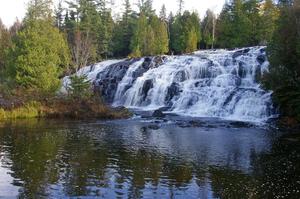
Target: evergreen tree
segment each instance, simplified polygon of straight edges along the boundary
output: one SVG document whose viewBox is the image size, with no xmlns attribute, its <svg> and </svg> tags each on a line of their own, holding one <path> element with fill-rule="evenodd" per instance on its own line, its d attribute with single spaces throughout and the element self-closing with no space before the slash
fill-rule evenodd
<svg viewBox="0 0 300 199">
<path fill-rule="evenodd" d="M 163 21 L 156 16 L 152 16 L 150 19 L 150 27 L 148 28 L 153 29 L 148 31 L 152 32 L 153 31 L 154 36 L 154 40 L 153 45 L 154 43 L 154 48 L 151 53 L 153 55 L 158 55 L 167 53 L 169 50 L 169 40 L 168 36 L 167 25 L 165 21 Z"/>
<path fill-rule="evenodd" d="M 178 54 L 183 53 L 188 53 L 196 50 L 201 40 L 201 33 L 200 20 L 198 14 L 194 13 L 190 13 L 189 11 L 185 11 L 182 15 L 178 14 L 175 18 L 174 22 L 172 23 L 170 31 L 171 36 L 171 50 Z M 191 36 L 192 38 L 189 37 Z"/>
<path fill-rule="evenodd" d="M 184 4 L 184 0 L 177 0 L 178 2 L 179 9 L 178 10 L 178 14 L 181 15 L 183 11 Z"/>
<path fill-rule="evenodd" d="M 260 44 L 262 39 L 261 31 L 260 31 L 263 27 L 262 28 L 262 23 L 263 19 L 261 18 L 260 11 L 260 5 L 259 0 L 249 0 L 244 3 L 244 12 L 246 15 L 246 23 L 248 27 L 249 31 L 247 32 L 249 40 L 248 40 L 246 45 L 254 46 Z"/>
<path fill-rule="evenodd" d="M 147 33 L 148 27 L 147 18 L 142 12 L 138 19 L 131 42 L 131 47 L 132 51 L 131 56 L 138 57 L 142 56 L 145 52 L 146 53 L 145 47 L 147 46 Z"/>
<path fill-rule="evenodd" d="M 130 44 L 133 34 L 135 19 L 133 12 L 132 12 L 129 0 L 125 0 L 125 5 L 124 3 L 125 10 L 123 14 L 122 19 L 115 24 L 113 34 L 113 52 L 114 56 L 124 56 L 122 57 L 129 55 L 131 51 L 130 48 Z"/>
<path fill-rule="evenodd" d="M 10 50 L 8 54 L 8 66 L 7 70 L 10 77 L 14 80 L 17 85 L 27 88 L 34 88 L 42 92 L 54 92 L 59 86 L 60 82 L 59 77 L 69 64 L 69 51 L 65 40 L 63 36 L 56 27 L 53 26 L 54 22 L 50 12 L 52 4 L 48 4 L 49 1 L 41 0 L 30 1 L 27 15 L 26 16 L 26 21 L 22 30 L 18 32 L 12 48 Z M 40 16 L 38 14 L 42 4 L 43 5 L 43 9 L 49 11 L 45 16 L 42 12 Z M 46 5 L 50 7 L 44 7 Z"/>
<path fill-rule="evenodd" d="M 245 9 L 244 1 L 240 0 L 234 0 L 229 4 L 225 4 L 219 18 L 217 22 L 217 28 L 216 26 L 217 31 L 218 45 L 221 47 L 226 48 L 241 47 L 251 45 L 251 42 L 253 34 L 251 34 L 253 27 L 250 20 L 247 15 L 248 14 Z"/>
<path fill-rule="evenodd" d="M 279 11 L 275 4 L 274 4 L 272 0 L 265 0 L 264 4 L 263 2 L 261 21 L 260 31 L 261 39 L 261 43 L 266 44 L 271 41 L 272 36 L 274 31 L 276 27 L 276 23 L 275 23 L 279 15 Z"/>
<path fill-rule="evenodd" d="M 148 17 L 154 15 L 155 15 L 155 10 L 153 10 L 153 0 L 139 0 L 138 6 L 139 8 L 139 12 L 144 14 L 144 15 Z"/>
<path fill-rule="evenodd" d="M 280 15 L 277 22 L 277 27 L 274 33 L 272 40 L 268 48 L 268 53 L 270 64 L 270 69 L 269 73 L 265 75 L 264 84 L 266 87 L 274 91 L 274 99 L 279 105 L 283 115 L 296 117 L 300 122 L 300 58 L 300 0 L 288 1 L 281 0 L 279 5 L 280 9 Z"/>
<path fill-rule="evenodd" d="M 208 9 L 206 12 L 206 14 L 201 24 L 202 28 L 202 39 L 204 46 L 204 48 L 212 47 L 213 49 L 213 45 L 215 40 L 215 26 L 216 20 L 217 20 L 215 15 L 212 11 Z"/>
<path fill-rule="evenodd" d="M 167 13 L 166 8 L 164 3 L 160 11 L 159 18 L 163 21 L 167 21 Z"/>
<path fill-rule="evenodd" d="M 1 18 L 0 21 L 0 76 L 1 80 L 3 78 L 1 77 L 3 73 L 5 68 L 6 56 L 6 52 L 11 45 L 11 37 L 9 32 L 5 26 L 2 22 Z"/>
<path fill-rule="evenodd" d="M 141 12 L 136 25 L 132 39 L 131 43 L 131 47 L 132 51 L 131 56 L 140 57 L 138 56 L 150 55 L 163 54 L 169 52 L 169 43 L 168 30 L 167 23 L 154 14 L 149 12 L 152 8 L 152 1 L 146 1 L 142 6 L 142 10 L 148 10 L 147 16 L 144 12 Z M 145 5 L 147 5 L 150 7 L 145 8 Z"/>
<path fill-rule="evenodd" d="M 63 13 L 64 9 L 62 7 L 62 1 L 60 0 L 57 8 L 55 11 L 55 21 L 56 27 L 60 29 L 61 31 L 63 27 Z"/>
</svg>

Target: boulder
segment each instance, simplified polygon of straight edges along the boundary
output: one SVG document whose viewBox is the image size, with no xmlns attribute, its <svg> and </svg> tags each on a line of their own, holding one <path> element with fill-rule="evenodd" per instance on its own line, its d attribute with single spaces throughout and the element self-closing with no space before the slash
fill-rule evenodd
<svg viewBox="0 0 300 199">
<path fill-rule="evenodd" d="M 152 115 L 152 117 L 160 118 L 164 118 L 166 115 L 160 110 L 155 110 Z"/>
</svg>

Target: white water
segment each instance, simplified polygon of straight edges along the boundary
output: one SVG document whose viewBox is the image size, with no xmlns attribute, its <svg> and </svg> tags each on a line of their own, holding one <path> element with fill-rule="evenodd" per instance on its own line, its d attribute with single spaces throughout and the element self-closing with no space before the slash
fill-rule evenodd
<svg viewBox="0 0 300 199">
<path fill-rule="evenodd" d="M 146 110 L 153 110 L 162 107 L 170 106 L 169 112 L 185 115 L 199 117 L 218 117 L 227 119 L 260 122 L 265 121 L 273 116 L 273 110 L 271 99 L 271 92 L 264 91 L 261 86 L 255 79 L 257 73 L 262 73 L 268 70 L 269 63 L 266 61 L 261 64 L 257 61 L 257 57 L 265 53 L 260 50 L 264 47 L 251 47 L 250 51 L 239 56 L 233 58 L 234 51 L 219 50 L 213 51 L 196 51 L 194 55 L 176 56 L 169 56 L 161 66 L 151 68 L 135 79 L 134 75 L 135 71 L 139 69 L 143 63 L 144 59 L 135 62 L 130 66 L 122 80 L 118 84 L 113 104 L 115 106 L 122 106 Z M 88 75 L 91 80 L 96 80 L 96 76 L 94 71 L 88 73 L 88 69 L 83 69 L 82 72 Z M 176 93 L 170 101 L 170 87 L 175 84 L 176 90 L 172 93 Z M 101 70 L 108 68 L 111 63 L 107 62 L 102 63 Z"/>
</svg>

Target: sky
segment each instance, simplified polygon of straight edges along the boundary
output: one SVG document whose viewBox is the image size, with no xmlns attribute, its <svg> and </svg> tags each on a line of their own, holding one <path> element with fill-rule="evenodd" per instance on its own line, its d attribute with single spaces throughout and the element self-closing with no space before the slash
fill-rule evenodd
<svg viewBox="0 0 300 199">
<path fill-rule="evenodd" d="M 17 18 L 21 20 L 24 16 L 26 11 L 26 6 L 29 0 L 0 0 L 0 17 L 6 26 L 11 26 L 16 19 Z M 204 16 L 207 9 L 212 9 L 215 13 L 219 13 L 221 10 L 225 1 L 226 0 L 185 0 L 184 8 L 193 11 L 197 11 L 202 18 Z M 176 13 L 178 9 L 178 5 L 177 0 L 153 0 L 153 6 L 155 10 L 156 8 L 157 14 L 164 3 L 165 4 L 168 12 L 173 11 L 171 12 Z M 114 0 L 114 6 L 112 10 L 116 13 L 121 11 L 124 0 Z M 130 0 L 131 3 L 134 9 L 137 9 L 133 6 L 137 4 L 138 0 Z M 56 3 L 60 0 L 54 0 Z"/>
</svg>

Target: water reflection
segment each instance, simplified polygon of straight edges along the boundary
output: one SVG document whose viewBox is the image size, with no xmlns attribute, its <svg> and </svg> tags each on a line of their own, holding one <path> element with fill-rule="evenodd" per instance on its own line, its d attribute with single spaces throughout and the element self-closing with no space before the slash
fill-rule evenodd
<svg viewBox="0 0 300 199">
<path fill-rule="evenodd" d="M 299 189 L 300 148 L 296 143 L 292 146 L 277 138 L 277 134 L 267 130 L 251 128 L 232 129 L 224 128 L 181 128 L 171 125 L 164 126 L 157 130 L 143 128 L 146 124 L 135 121 L 126 121 L 98 123 L 43 121 L 32 120 L 9 124 L 3 124 L 0 129 L 0 196 L 17 196 L 21 198 L 59 198 L 75 196 L 92 196 L 106 198 L 267 198 L 274 198 L 281 196 L 288 198 L 296 198 L 300 196 Z"/>
</svg>

